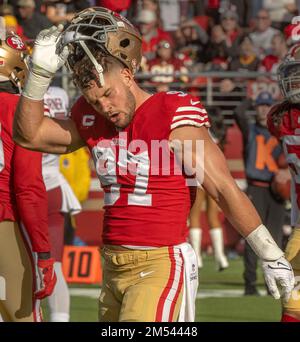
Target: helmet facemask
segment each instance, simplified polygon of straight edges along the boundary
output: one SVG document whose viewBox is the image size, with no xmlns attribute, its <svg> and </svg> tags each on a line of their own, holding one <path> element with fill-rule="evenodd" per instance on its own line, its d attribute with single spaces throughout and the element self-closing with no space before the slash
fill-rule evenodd
<svg viewBox="0 0 300 342">
<path fill-rule="evenodd" d="M 59 50 L 62 51 L 63 47 L 67 45 L 70 52 L 67 62 L 69 69 L 72 70 L 76 62 L 80 61 L 85 53 L 89 56 L 99 76 L 100 83 L 104 85 L 103 73 L 103 69 L 93 56 L 91 52 L 91 48 L 101 49 L 103 53 L 114 57 L 120 61 L 124 66 L 130 69 L 133 74 L 138 70 L 141 60 L 141 38 L 139 34 L 131 24 L 126 19 L 111 11 L 100 7 L 93 7 L 85 10 L 77 14 L 73 19 L 70 24 L 62 34 L 60 41 Z"/>
<path fill-rule="evenodd" d="M 298 62 L 289 62 L 281 64 L 278 70 L 278 80 L 281 91 L 284 97 L 291 103 L 300 103 L 300 61 Z"/>
</svg>

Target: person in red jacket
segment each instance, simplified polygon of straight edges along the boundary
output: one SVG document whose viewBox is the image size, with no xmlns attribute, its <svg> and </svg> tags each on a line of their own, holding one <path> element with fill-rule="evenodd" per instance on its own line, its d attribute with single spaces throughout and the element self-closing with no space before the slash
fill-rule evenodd
<svg viewBox="0 0 300 342">
<path fill-rule="evenodd" d="M 143 9 L 139 13 L 137 19 L 137 23 L 139 24 L 139 28 L 142 35 L 142 52 L 146 59 L 150 60 L 155 57 L 157 49 L 158 43 L 163 40 L 167 41 L 171 44 L 173 43 L 173 39 L 169 33 L 162 30 L 158 25 L 158 19 L 156 14 L 154 11 Z"/>
<path fill-rule="evenodd" d="M 12 137 L 13 119 L 22 86 L 27 72 L 26 59 L 26 47 L 20 38 L 14 34 L 1 41 L 0 56 L 0 99 L 1 106 L 0 111 L 0 313 L 3 320 L 8 321 L 30 322 L 41 321 L 41 317 L 39 305 L 41 299 L 51 294 L 56 282 L 56 276 L 53 269 L 53 260 L 50 256 L 50 248 L 48 234 L 47 209 L 47 197 L 41 171 L 42 154 L 26 150 L 15 144 Z"/>
</svg>

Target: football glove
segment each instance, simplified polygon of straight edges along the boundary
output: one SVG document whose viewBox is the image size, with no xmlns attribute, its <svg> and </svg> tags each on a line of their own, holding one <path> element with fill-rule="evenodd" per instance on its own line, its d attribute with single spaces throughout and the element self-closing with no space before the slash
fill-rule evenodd
<svg viewBox="0 0 300 342">
<path fill-rule="evenodd" d="M 60 35 L 63 29 L 63 25 L 61 25 L 51 27 L 51 28 L 43 30 L 39 33 L 35 41 L 31 62 L 31 66 L 29 76 L 24 88 L 22 95 L 31 99 L 38 100 L 42 100 L 54 75 L 64 64 L 68 56 L 68 48 L 66 45 L 60 54 L 57 51 L 57 46 Z"/>
<path fill-rule="evenodd" d="M 278 247 L 267 228 L 261 224 L 246 237 L 246 240 L 256 254 L 262 261 L 262 266 L 267 287 L 274 298 L 279 299 L 282 296 L 284 302 L 288 301 L 294 286 L 294 274 L 290 263 L 285 259 L 283 251 Z M 282 294 L 281 296 L 277 285 L 281 285 Z"/>
<path fill-rule="evenodd" d="M 44 260 L 42 259 L 38 259 L 38 273 L 39 279 L 40 285 L 39 283 L 39 288 L 35 293 L 35 298 L 38 299 L 42 299 L 52 294 L 54 288 L 56 283 L 57 279 L 54 269 L 54 260 L 55 259 L 52 258 Z"/>
<path fill-rule="evenodd" d="M 294 287 L 294 274 L 291 266 L 289 262 L 282 256 L 278 260 L 272 261 L 262 261 L 262 266 L 266 283 L 267 286 L 271 294 L 275 299 L 279 299 L 281 297 L 284 302 L 288 301 L 292 291 Z M 282 292 L 281 296 L 278 287 L 280 285 Z"/>
</svg>

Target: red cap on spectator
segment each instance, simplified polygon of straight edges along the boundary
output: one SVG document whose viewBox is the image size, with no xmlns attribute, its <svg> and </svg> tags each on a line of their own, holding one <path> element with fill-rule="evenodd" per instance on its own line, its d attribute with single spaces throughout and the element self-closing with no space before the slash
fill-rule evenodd
<svg viewBox="0 0 300 342">
<path fill-rule="evenodd" d="M 202 17 L 202 15 L 200 16 L 196 16 L 193 18 L 194 20 L 203 30 L 207 31 L 208 29 L 209 21 L 209 17 L 204 15 Z"/>
<path fill-rule="evenodd" d="M 286 41 L 287 45 L 290 46 L 295 43 L 297 42 L 297 38 L 292 36 L 294 32 L 298 37 L 300 35 L 300 31 L 298 27 L 298 24 L 288 24 L 284 29 L 284 34 Z"/>
</svg>

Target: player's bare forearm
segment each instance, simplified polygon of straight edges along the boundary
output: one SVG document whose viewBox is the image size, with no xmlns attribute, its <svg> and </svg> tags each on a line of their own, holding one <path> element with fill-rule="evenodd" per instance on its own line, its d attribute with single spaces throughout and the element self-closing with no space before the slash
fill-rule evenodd
<svg viewBox="0 0 300 342">
<path fill-rule="evenodd" d="M 232 177 L 223 154 L 217 146 L 213 142 L 205 141 L 204 148 L 204 171 L 202 187 L 212 196 L 224 213 L 227 218 L 236 230 L 245 237 L 252 231 L 258 227 L 261 223 L 261 220 L 256 210 L 251 202 L 245 194 L 241 191 Z"/>
<path fill-rule="evenodd" d="M 48 153 L 62 154 L 71 152 L 85 145 L 80 137 L 74 122 L 71 120 L 62 120 L 52 119 L 44 116 L 44 105 L 43 101 L 32 100 L 25 97 L 21 96 L 14 118 L 13 133 L 14 139 L 16 143 L 25 148 Z"/>
<path fill-rule="evenodd" d="M 22 96 L 21 96 L 15 113 L 14 120 L 13 131 L 14 139 L 18 144 L 22 145 L 27 144 L 35 140 L 38 134 L 42 124 L 44 116 L 44 102 L 40 101 L 30 100 Z"/>
<path fill-rule="evenodd" d="M 246 237 L 262 223 L 260 218 L 257 212 L 252 203 L 248 198 L 235 184 L 233 185 L 226 184 L 227 179 L 224 179 L 224 185 L 219 187 L 218 192 L 218 196 L 216 201 L 224 213 L 226 217 L 232 225 L 242 236 Z"/>
<path fill-rule="evenodd" d="M 174 143 L 174 139 L 178 141 L 182 144 L 186 144 L 188 141 L 192 141 L 192 149 L 190 152 L 186 148 L 182 162 L 183 161 L 185 168 L 194 170 L 198 180 L 209 194 L 217 203 L 233 226 L 238 231 L 244 236 L 246 236 L 261 224 L 261 220 L 257 212 L 251 202 L 243 192 L 239 189 L 231 175 L 223 154 L 216 144 L 211 139 L 206 128 L 187 127 L 183 127 L 175 130 L 171 133 L 170 138 Z M 196 141 L 204 141 L 204 149 L 199 151 L 196 148 Z"/>
</svg>

